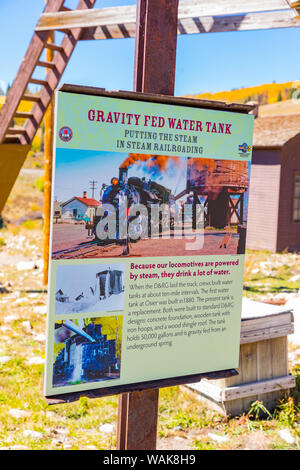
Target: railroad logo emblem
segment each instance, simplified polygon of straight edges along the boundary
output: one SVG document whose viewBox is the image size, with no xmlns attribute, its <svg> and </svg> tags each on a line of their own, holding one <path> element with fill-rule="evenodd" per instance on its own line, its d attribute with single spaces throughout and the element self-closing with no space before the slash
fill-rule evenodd
<svg viewBox="0 0 300 470">
<path fill-rule="evenodd" d="M 72 139 L 73 135 L 73 132 L 71 128 L 67 126 L 62 126 L 59 131 L 59 135 L 60 139 L 64 142 L 68 142 Z"/>
<path fill-rule="evenodd" d="M 250 146 L 246 143 L 244 143 L 240 145 L 239 146 L 238 148 L 239 152 L 246 153 L 250 152 L 251 150 L 251 146 Z"/>
</svg>

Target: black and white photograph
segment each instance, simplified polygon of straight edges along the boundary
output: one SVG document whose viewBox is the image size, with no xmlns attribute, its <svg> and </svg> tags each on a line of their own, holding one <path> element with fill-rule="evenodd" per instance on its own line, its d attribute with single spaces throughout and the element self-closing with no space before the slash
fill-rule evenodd
<svg viewBox="0 0 300 470">
<path fill-rule="evenodd" d="M 87 313 L 91 312 L 122 311 L 124 308 L 124 284 L 125 264 L 98 264 L 75 265 L 71 264 L 58 266 L 56 272 L 55 314 L 68 314 L 84 312 Z"/>
</svg>

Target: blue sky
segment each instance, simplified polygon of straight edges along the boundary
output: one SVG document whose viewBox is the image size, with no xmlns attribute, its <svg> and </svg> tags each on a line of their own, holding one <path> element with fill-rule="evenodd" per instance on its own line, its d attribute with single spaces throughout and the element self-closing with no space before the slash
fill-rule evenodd
<svg viewBox="0 0 300 470">
<path fill-rule="evenodd" d="M 264 83 L 292 81 L 300 79 L 300 70 L 299 53 L 295 45 L 300 42 L 300 28 L 274 30 L 178 36 L 175 90 L 175 96 L 193 93 L 212 92 L 257 85 Z M 122 39 L 118 40 L 91 41 L 78 44 L 64 74 L 62 82 L 103 87 L 110 89 L 132 90 L 133 80 L 134 39 Z M 44 7 L 45 0 L 0 0 L 0 19 L 1 23 L 0 34 L 0 85 L 5 86 L 13 81 L 30 40 L 36 23 Z M 134 4 L 136 0 L 96 0 L 96 8 L 119 5 Z M 73 7 L 77 4 L 77 0 L 66 0 L 66 5 Z"/>
<path fill-rule="evenodd" d="M 54 195 L 55 199 L 61 201 L 65 201 L 75 196 L 82 197 L 83 191 L 87 191 L 87 196 L 91 197 L 92 193 L 90 189 L 89 180 L 94 179 L 97 181 L 95 195 L 96 199 L 99 199 L 99 194 L 103 183 L 110 184 L 112 177 L 119 177 L 119 167 L 124 160 L 128 157 L 128 153 L 106 152 L 102 152 L 72 149 L 58 149 L 56 151 Z M 171 189 L 173 193 L 178 194 L 185 188 L 185 163 L 179 164 L 177 168 L 171 163 L 165 171 L 159 174 L 154 178 L 150 175 L 151 178 Z M 146 165 L 137 165 L 129 169 L 128 176 L 136 176 L 149 178 L 149 174 L 146 169 Z M 182 161 L 179 157 L 178 164 Z"/>
</svg>

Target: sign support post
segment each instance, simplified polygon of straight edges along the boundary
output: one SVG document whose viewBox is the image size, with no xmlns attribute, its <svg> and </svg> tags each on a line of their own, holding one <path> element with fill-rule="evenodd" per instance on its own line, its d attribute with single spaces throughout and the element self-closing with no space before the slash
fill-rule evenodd
<svg viewBox="0 0 300 470">
<path fill-rule="evenodd" d="M 50 235 L 51 204 L 52 169 L 53 157 L 53 140 L 54 118 L 54 101 L 52 97 L 44 117 L 45 132 L 44 141 L 44 199 L 44 225 L 43 229 L 44 233 L 43 272 L 43 280 L 44 286 L 48 284 L 49 255 Z M 50 49 L 46 49 L 46 59 L 49 63 L 53 60 L 54 54 L 53 50 Z M 54 43 L 55 31 L 50 31 L 48 41 Z"/>
<path fill-rule="evenodd" d="M 134 91 L 148 93 L 174 95 L 177 35 L 178 0 L 137 0 L 137 23 L 135 54 L 134 83 Z M 156 446 L 159 388 L 149 390 L 129 392 L 119 395 L 118 424 L 118 436 L 117 449 L 122 450 L 154 450 Z"/>
</svg>

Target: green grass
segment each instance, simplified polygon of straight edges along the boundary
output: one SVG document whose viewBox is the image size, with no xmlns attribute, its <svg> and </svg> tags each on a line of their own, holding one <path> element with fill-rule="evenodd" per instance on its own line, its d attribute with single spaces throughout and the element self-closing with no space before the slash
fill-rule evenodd
<svg viewBox="0 0 300 470">
<path fill-rule="evenodd" d="M 40 176 L 42 177 L 37 178 L 34 183 L 34 187 L 38 189 L 40 192 L 44 192 L 44 176 Z"/>
<path fill-rule="evenodd" d="M 256 298 L 269 294 L 297 293 L 300 288 L 300 280 L 292 281 L 293 276 L 300 274 L 299 254 L 289 253 L 273 254 L 265 251 L 257 252 L 247 252 L 245 260 L 244 294 L 249 297 Z"/>
</svg>

